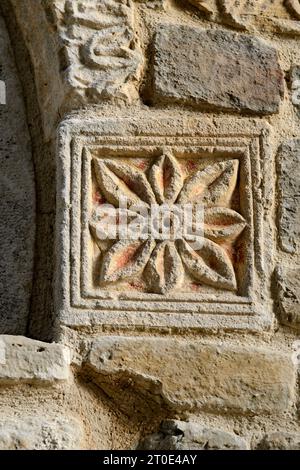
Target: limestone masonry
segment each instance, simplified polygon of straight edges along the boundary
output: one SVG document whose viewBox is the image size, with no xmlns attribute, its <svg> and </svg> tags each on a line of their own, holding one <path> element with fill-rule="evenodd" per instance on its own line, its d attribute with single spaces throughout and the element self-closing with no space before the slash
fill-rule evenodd
<svg viewBox="0 0 300 470">
<path fill-rule="evenodd" d="M 1 181 L 0 332 L 0 449 L 86 449 L 203 450 L 300 449 L 299 395 L 300 322 L 300 1 L 290 0 L 0 0 L 0 134 Z M 197 228 L 196 208 L 202 205 L 202 233 L 179 232 L 179 208 L 191 208 L 190 229 Z M 161 225 L 155 231 L 146 217 L 157 209 Z M 114 232 L 109 224 L 100 232 L 99 224 L 111 222 L 111 214 L 116 214 Z M 123 220 L 136 224 L 130 234 L 123 232 Z M 135 236 L 142 225 L 143 235 Z M 163 232 L 169 222 L 171 232 Z"/>
</svg>

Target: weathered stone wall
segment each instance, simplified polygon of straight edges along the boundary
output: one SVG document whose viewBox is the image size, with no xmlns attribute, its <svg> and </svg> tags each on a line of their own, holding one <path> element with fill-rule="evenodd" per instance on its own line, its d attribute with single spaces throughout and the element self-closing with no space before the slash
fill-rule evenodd
<svg viewBox="0 0 300 470">
<path fill-rule="evenodd" d="M 5 220 L 3 235 L 4 259 L 4 301 L 0 332 L 32 337 L 1 336 L 0 341 L 0 448 L 167 449 L 295 449 L 300 447 L 299 410 L 299 305 L 300 265 L 299 248 L 300 72 L 300 5 L 298 0 L 238 0 L 3 0 L 1 7 L 9 32 L 12 47 L 23 88 L 23 97 L 11 55 L 6 59 L 0 79 L 8 82 L 8 103 L 1 107 L 1 133 L 16 133 L 16 144 L 4 139 L 15 162 L 4 165 L 18 191 L 4 192 Z M 204 231 L 197 249 L 187 236 L 162 239 L 160 232 L 142 239 L 113 237 L 103 241 L 98 232 L 99 212 L 106 202 L 118 210 L 125 195 L 129 203 L 129 217 L 134 217 L 137 203 L 147 211 L 155 204 L 175 220 L 177 204 L 204 205 Z M 17 213 L 10 207 L 18 203 L 21 175 L 28 190 Z M 13 259 L 22 269 L 11 262 L 9 255 L 21 249 L 21 254 Z M 22 291 L 26 276 L 33 288 Z M 22 216 L 22 231 L 14 233 Z M 4 25 L 0 32 L 9 44 Z M 33 269 L 33 240 L 35 236 L 35 252 Z"/>
<path fill-rule="evenodd" d="M 0 211 L 1 215 L 0 282 L 1 287 L 0 300 L 0 333 L 15 334 L 26 334 L 32 289 L 35 229 L 35 187 L 33 163 L 31 152 L 31 146 L 25 113 L 21 86 L 19 81 L 12 50 L 3 18 L 0 16 L 0 79 L 5 86 L 3 90 L 3 99 L 0 105 L 0 143 L 1 177 Z"/>
</svg>

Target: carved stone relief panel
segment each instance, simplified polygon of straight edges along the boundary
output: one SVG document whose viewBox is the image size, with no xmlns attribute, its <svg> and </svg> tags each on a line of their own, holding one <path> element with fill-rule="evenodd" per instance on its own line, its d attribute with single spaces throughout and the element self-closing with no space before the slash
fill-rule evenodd
<svg viewBox="0 0 300 470">
<path fill-rule="evenodd" d="M 92 126 L 67 125 L 70 140 L 65 144 L 61 156 L 64 174 L 60 190 L 63 205 L 60 210 L 60 219 L 65 229 L 60 243 L 62 259 L 60 265 L 69 268 L 58 273 L 64 287 L 58 299 L 62 322 L 71 325 L 92 323 L 134 328 L 142 325 L 159 328 L 167 326 L 185 328 L 209 327 L 240 328 L 259 328 L 272 324 L 268 314 L 268 300 L 266 296 L 267 270 L 264 265 L 264 238 L 269 236 L 269 226 L 264 229 L 269 199 L 265 199 L 262 190 L 269 194 L 264 168 L 269 164 L 266 142 L 267 129 L 256 123 L 246 131 L 232 132 L 220 119 L 220 130 L 213 129 L 204 120 L 193 122 L 181 133 L 177 132 L 185 123 L 173 123 L 171 119 L 149 120 L 141 115 L 140 119 L 106 119 Z M 193 224 L 196 204 L 203 208 L 203 232 L 194 234 L 180 232 L 182 221 L 178 215 L 178 209 L 190 205 Z M 117 211 L 116 231 L 103 238 L 98 224 L 105 219 L 108 204 Z M 162 224 L 149 230 L 149 217 L 154 207 L 161 210 Z M 130 222 L 135 221 L 134 230 L 121 237 L 122 218 L 124 214 Z M 167 213 L 171 229 L 165 237 L 163 229 Z M 65 161 L 67 154 L 71 167 L 67 168 Z M 142 226 L 148 230 L 135 233 Z M 126 198 L 127 207 L 121 202 Z"/>
<path fill-rule="evenodd" d="M 278 33 L 287 34 L 300 34 L 300 4 L 299 0 L 187 0 L 187 3 L 192 4 L 202 14 L 216 22 L 227 25 L 239 30 L 253 30 L 257 29 L 264 30 L 268 29 Z"/>
<path fill-rule="evenodd" d="M 135 31 L 134 20 L 135 10 L 131 0 L 101 0 L 101 2 L 93 0 L 76 1 L 70 0 L 47 0 L 43 3 L 51 13 L 52 21 L 58 30 L 62 46 L 61 55 L 61 67 L 64 71 L 64 75 L 67 83 L 78 96 L 79 101 L 83 99 L 92 102 L 99 100 L 119 99 L 131 102 L 138 98 L 136 86 L 140 77 L 143 62 L 143 58 Z"/>
</svg>

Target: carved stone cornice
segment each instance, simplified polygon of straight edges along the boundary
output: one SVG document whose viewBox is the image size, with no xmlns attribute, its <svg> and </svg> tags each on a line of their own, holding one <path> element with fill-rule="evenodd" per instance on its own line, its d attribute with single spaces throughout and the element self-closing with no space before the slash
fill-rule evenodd
<svg viewBox="0 0 300 470">
<path fill-rule="evenodd" d="M 197 8 L 199 12 L 211 20 L 224 25 L 232 27 L 238 30 L 266 30 L 264 29 L 283 34 L 300 34 L 300 4 L 299 0 L 211 0 L 185 0 L 190 4 Z"/>
</svg>

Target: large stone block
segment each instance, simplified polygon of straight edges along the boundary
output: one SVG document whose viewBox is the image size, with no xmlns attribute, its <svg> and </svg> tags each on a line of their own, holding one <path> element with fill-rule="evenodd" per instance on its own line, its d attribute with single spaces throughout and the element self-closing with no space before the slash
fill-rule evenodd
<svg viewBox="0 0 300 470">
<path fill-rule="evenodd" d="M 83 430 L 81 424 L 76 419 L 68 417 L 51 415 L 45 416 L 41 414 L 38 416 L 31 416 L 23 415 L 22 418 L 5 418 L 0 417 L 0 450 L 66 450 L 79 449 L 83 438 Z"/>
<path fill-rule="evenodd" d="M 2 335 L 0 338 L 0 385 L 16 385 L 20 383 L 31 383 L 43 385 L 48 385 L 68 379 L 70 374 L 70 367 L 71 358 L 69 349 L 59 344 L 49 344 L 33 340 L 23 337 Z"/>
<path fill-rule="evenodd" d="M 178 103 L 210 110 L 224 110 L 262 114 L 275 113 L 279 111 L 280 100 L 283 93 L 283 76 L 278 63 L 276 50 L 257 39 L 246 36 L 233 34 L 225 31 L 207 31 L 187 26 L 163 25 L 157 32 L 154 45 L 153 72 L 153 103 Z"/>
<path fill-rule="evenodd" d="M 139 444 L 138 449 L 143 450 L 247 450 L 249 447 L 246 441 L 233 433 L 226 432 L 222 430 L 204 426 L 193 422 L 184 422 L 176 420 L 166 420 L 161 423 L 160 432 L 148 436 Z"/>
<path fill-rule="evenodd" d="M 282 250 L 289 253 L 295 253 L 299 250 L 300 232 L 300 139 L 296 139 L 285 142 L 280 148 L 277 156 L 278 178 L 279 204 L 278 223 L 278 228 L 280 244 Z"/>
<path fill-rule="evenodd" d="M 178 410 L 202 409 L 226 412 L 253 413 L 275 413 L 287 411 L 294 401 L 295 375 L 295 367 L 289 354 L 269 349 L 204 343 L 199 341 L 189 341 L 140 337 L 106 337 L 93 343 L 86 365 L 95 380 L 106 392 L 118 400 L 118 390 L 122 391 L 119 400 L 124 401 L 124 385 L 138 392 L 158 404 L 162 403 Z"/>
<path fill-rule="evenodd" d="M 281 431 L 277 431 L 279 432 L 270 433 L 264 436 L 263 440 L 258 444 L 258 449 L 263 450 L 300 450 L 300 433 L 290 433 Z"/>
</svg>

